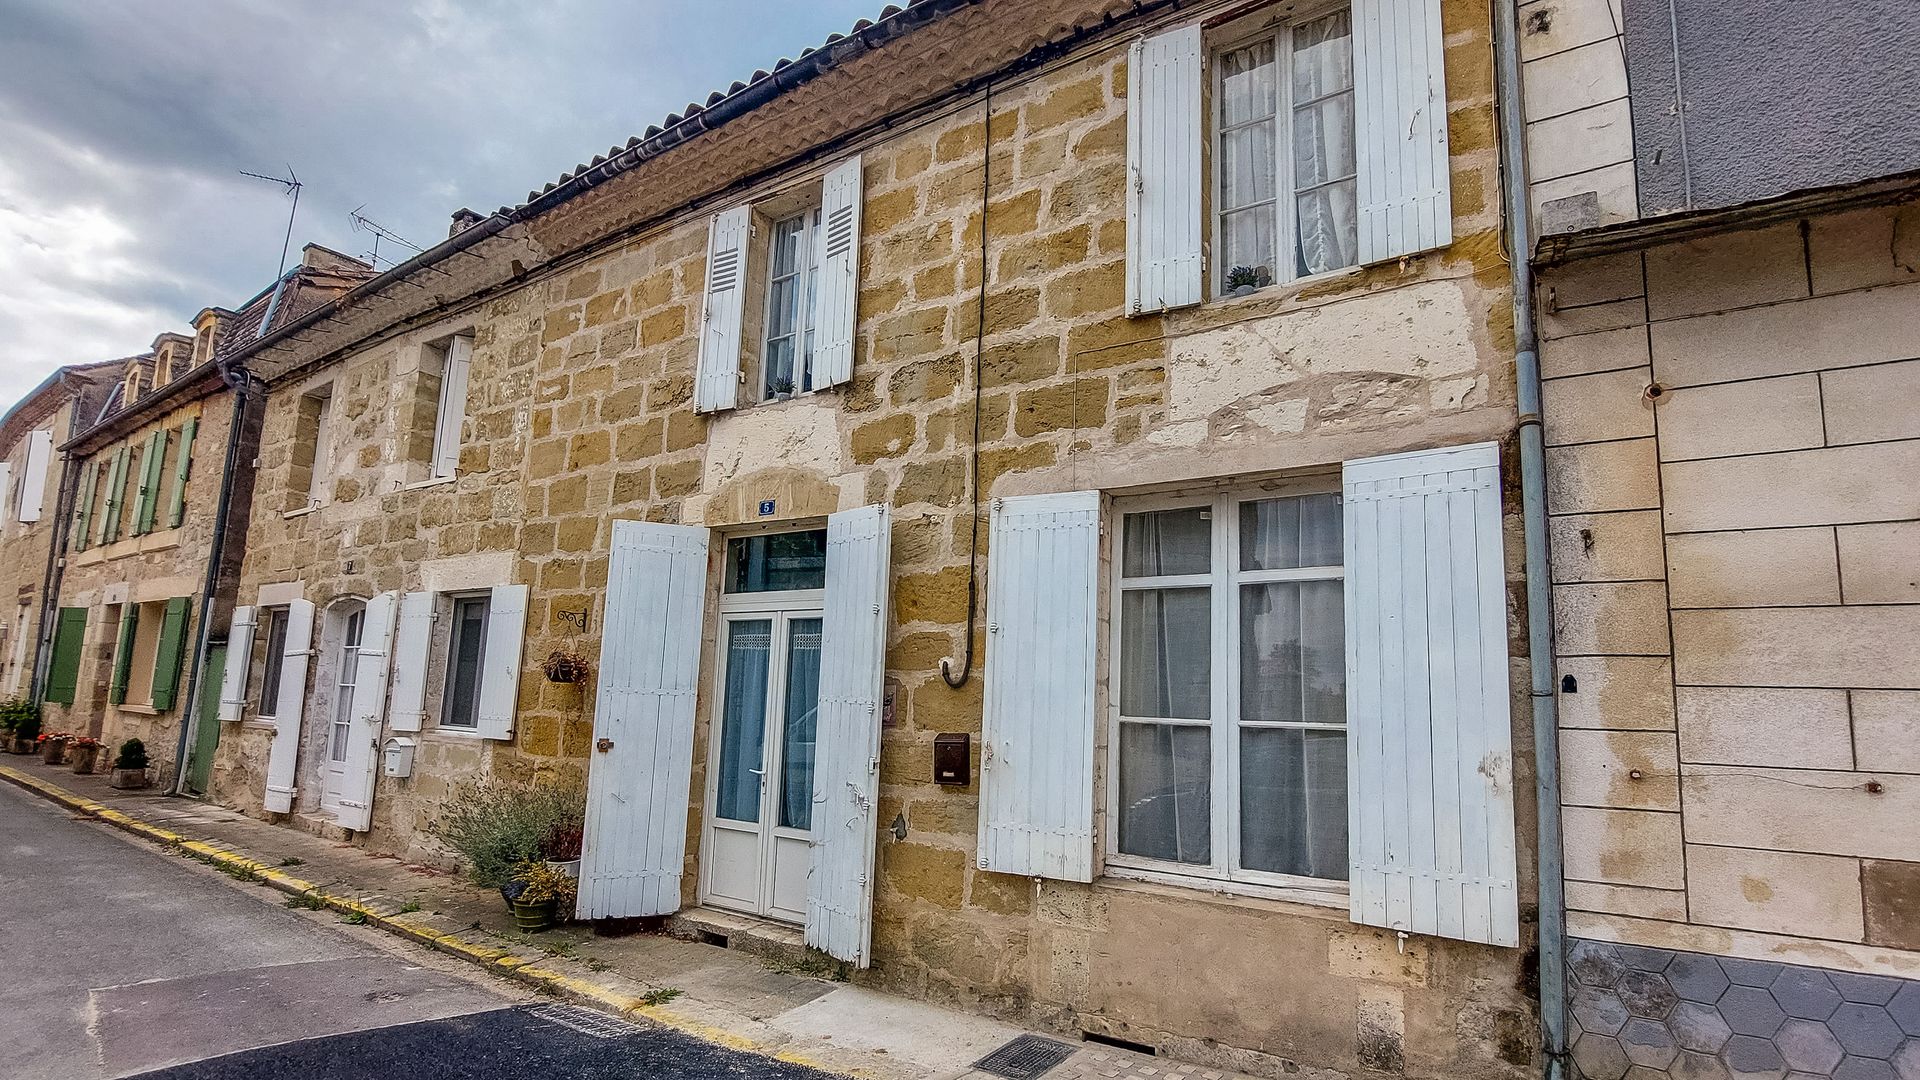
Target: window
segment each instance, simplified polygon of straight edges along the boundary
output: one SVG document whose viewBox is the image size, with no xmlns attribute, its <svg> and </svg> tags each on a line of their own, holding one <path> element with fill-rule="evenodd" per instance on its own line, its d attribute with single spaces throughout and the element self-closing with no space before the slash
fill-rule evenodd
<svg viewBox="0 0 1920 1080">
<path fill-rule="evenodd" d="M 130 365 L 124 379 L 122 398 L 123 407 L 129 407 L 140 398 L 142 385 L 141 373 L 137 360 L 134 364 Z"/>
<path fill-rule="evenodd" d="M 288 629 L 288 612 L 284 607 L 265 610 L 267 621 L 266 643 L 260 682 L 260 690 L 256 715 L 262 717 L 271 717 L 276 714 L 280 693 Z"/>
<path fill-rule="evenodd" d="M 174 372 L 173 358 L 174 354 L 173 346 L 169 345 L 159 350 L 156 357 L 154 379 L 155 387 L 164 386 L 172 380 Z"/>
<path fill-rule="evenodd" d="M 287 510 L 298 510 L 317 506 L 327 501 L 332 482 L 332 436 L 333 418 L 332 387 L 328 386 L 304 395 L 300 398 L 296 417 Z"/>
<path fill-rule="evenodd" d="M 357 607 L 347 615 L 340 643 L 332 716 L 327 747 L 328 761 L 335 764 L 344 763 L 348 754 L 354 695 L 357 683 L 358 655 L 364 627 L 365 610 Z"/>
<path fill-rule="evenodd" d="M 767 249 L 767 303 L 764 321 L 765 333 L 762 354 L 762 400 L 774 400 L 811 391 L 814 338 L 814 308 L 821 253 L 820 210 L 816 207 L 774 223 Z"/>
<path fill-rule="evenodd" d="M 1359 261 L 1355 130 L 1355 104 L 1351 13 L 1341 10 L 1267 31 L 1216 54 L 1217 136 L 1217 221 L 1221 292 L 1354 266 Z"/>
<path fill-rule="evenodd" d="M 140 604 L 134 609 L 129 658 L 126 670 L 125 702 L 140 705 L 152 705 L 154 679 L 167 603 L 160 601 Z M 123 632 L 122 641 L 129 640 Z"/>
<path fill-rule="evenodd" d="M 198 329 L 193 348 L 193 362 L 195 366 L 205 363 L 212 358 L 215 332 L 217 327 L 217 322 L 210 318 Z"/>
<path fill-rule="evenodd" d="M 826 530 L 810 530 L 799 532 L 754 535 L 728 539 L 724 592 L 729 593 L 784 591 L 825 588 Z"/>
<path fill-rule="evenodd" d="M 485 654 L 487 624 L 489 619 L 489 597 L 485 595 L 458 596 L 453 599 L 453 615 L 442 707 L 441 725 L 445 727 L 470 730 L 478 728 L 482 665 Z"/>
<path fill-rule="evenodd" d="M 1345 665 L 1341 500 L 1333 493 L 1282 495 L 1242 492 L 1209 498 L 1122 503 L 1114 687 L 1114 825 L 1110 858 L 1113 863 L 1235 881 L 1283 884 L 1288 878 L 1343 879 L 1347 876 Z"/>
<path fill-rule="evenodd" d="M 472 349 L 472 337 L 459 335 L 427 348 L 429 364 L 437 370 L 437 375 L 423 370 L 423 392 L 432 391 L 430 474 L 433 478 L 453 477 L 457 472 L 468 393 L 468 379 Z"/>
</svg>

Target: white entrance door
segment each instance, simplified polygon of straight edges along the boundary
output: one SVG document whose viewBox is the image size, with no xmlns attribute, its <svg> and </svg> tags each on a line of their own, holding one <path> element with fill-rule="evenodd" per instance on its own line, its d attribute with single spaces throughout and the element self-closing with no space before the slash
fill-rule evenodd
<svg viewBox="0 0 1920 1080">
<path fill-rule="evenodd" d="M 712 729 L 706 821 L 702 863 L 702 903 L 796 923 L 805 922 L 814 807 L 814 755 L 818 706 L 822 620 L 819 591 L 778 594 L 760 593 L 729 597 L 723 615 L 718 677 L 720 709 Z"/>
<path fill-rule="evenodd" d="M 357 608 L 346 616 L 335 664 L 335 683 L 325 757 L 323 811 L 337 814 L 339 798 L 346 789 L 346 765 L 349 754 L 350 726 L 358 667 L 358 654 L 364 627 L 365 611 Z"/>
</svg>

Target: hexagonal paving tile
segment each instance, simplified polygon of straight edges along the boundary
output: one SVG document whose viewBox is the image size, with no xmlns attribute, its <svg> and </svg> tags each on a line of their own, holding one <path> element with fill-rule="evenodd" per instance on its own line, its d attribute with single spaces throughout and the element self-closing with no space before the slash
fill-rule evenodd
<svg viewBox="0 0 1920 1080">
<path fill-rule="evenodd" d="M 1891 1062 L 1900 1080 L 1920 1080 L 1920 1039 L 1909 1039 L 1893 1057 Z"/>
<path fill-rule="evenodd" d="M 1618 980 L 1615 991 L 1630 1012 L 1637 1016 L 1661 1019 L 1668 1015 L 1677 1000 L 1677 996 L 1662 974 L 1635 969 L 1627 971 Z"/>
<path fill-rule="evenodd" d="M 1920 982 L 1906 981 L 1886 1005 L 1887 1010 L 1899 1027 L 1909 1036 L 1920 1037 Z"/>
<path fill-rule="evenodd" d="M 1689 953 L 1678 954 L 1663 974 L 1681 999 L 1710 1004 L 1716 1002 L 1730 985 L 1730 981 L 1722 970 L 1718 961 L 1713 957 Z"/>
<path fill-rule="evenodd" d="M 1897 1080 L 1897 1076 L 1889 1062 L 1880 1059 L 1852 1056 L 1848 1056 L 1833 1073 L 1833 1080 Z"/>
<path fill-rule="evenodd" d="M 1672 1032 L 1661 1022 L 1644 1018 L 1634 1018 L 1627 1023 L 1618 1037 L 1630 1061 L 1637 1065 L 1663 1069 L 1673 1061 L 1680 1049 Z"/>
<path fill-rule="evenodd" d="M 1718 1009 L 1731 1031 L 1738 1035 L 1747 1035 L 1763 1038 L 1770 1037 L 1785 1022 L 1786 1016 L 1766 990 L 1746 985 L 1734 985 L 1722 998 L 1718 1005 Z"/>
<path fill-rule="evenodd" d="M 1902 981 L 1894 977 L 1834 971 L 1827 973 L 1844 1000 L 1864 1003 L 1885 1005 L 1901 987 Z"/>
<path fill-rule="evenodd" d="M 1788 1067 L 1776 1047 L 1766 1039 L 1744 1035 L 1735 1035 L 1721 1054 L 1733 1077 L 1743 1080 L 1783 1080 Z"/>
<path fill-rule="evenodd" d="M 1828 1077 L 1823 1074 L 1818 1075 L 1809 1073 L 1795 1071 L 1787 1073 L 1786 1080 L 1828 1080 Z"/>
<path fill-rule="evenodd" d="M 1825 972 L 1817 969 L 1790 966 L 1782 971 L 1771 987 L 1771 995 L 1789 1017 L 1813 1020 L 1824 1020 L 1831 1016 L 1842 1000 Z"/>
<path fill-rule="evenodd" d="M 1800 1019 L 1789 1019 L 1773 1037 L 1773 1041 L 1787 1063 L 1791 1068 L 1826 1076 L 1844 1056 L 1843 1048 L 1825 1025 L 1815 1021 Z"/>
<path fill-rule="evenodd" d="M 1630 1064 L 1620 1043 L 1614 1037 L 1587 1032 L 1572 1049 L 1573 1061 L 1581 1074 L 1588 1080 L 1622 1080 Z"/>
<path fill-rule="evenodd" d="M 1572 1012 L 1586 1034 L 1617 1035 L 1630 1017 L 1626 1007 L 1612 990 L 1589 987 L 1582 987 L 1573 997 Z"/>
<path fill-rule="evenodd" d="M 1900 1046 L 1903 1040 L 1902 1032 L 1884 1007 L 1849 1002 L 1841 1005 L 1826 1024 L 1849 1054 L 1872 1058 L 1889 1058 Z"/>
<path fill-rule="evenodd" d="M 1732 1033 L 1724 1019 L 1714 1007 L 1688 1001 L 1679 1002 L 1667 1020 L 1679 1045 L 1684 1049 L 1711 1055 L 1716 1053 L 1726 1044 Z"/>
<path fill-rule="evenodd" d="M 1772 962 L 1751 960 L 1733 957 L 1720 957 L 1719 962 L 1723 970 L 1733 984 L 1743 986 L 1768 987 L 1777 978 L 1782 965 Z"/>
<path fill-rule="evenodd" d="M 1731 1074 L 1717 1056 L 1686 1049 L 1669 1068 L 1669 1075 L 1677 1080 L 1730 1080 Z"/>
<path fill-rule="evenodd" d="M 1669 950 L 1621 944 L 1616 946 L 1622 959 L 1630 969 L 1651 972 L 1663 972 L 1678 954 Z"/>
<path fill-rule="evenodd" d="M 1569 950 L 1569 966 L 1572 973 L 1582 987 L 1601 988 L 1612 987 L 1626 966 L 1614 944 L 1577 939 Z"/>
<path fill-rule="evenodd" d="M 1624 1080 L 1669 1080 L 1669 1074 L 1664 1070 L 1634 1064 L 1625 1075 Z"/>
</svg>

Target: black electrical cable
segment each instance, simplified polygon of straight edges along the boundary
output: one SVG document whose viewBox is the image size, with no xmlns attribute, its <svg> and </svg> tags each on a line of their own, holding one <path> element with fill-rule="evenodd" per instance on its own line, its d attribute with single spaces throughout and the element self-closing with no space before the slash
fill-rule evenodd
<svg viewBox="0 0 1920 1080">
<path fill-rule="evenodd" d="M 980 433 L 982 409 L 982 366 L 988 271 L 988 205 L 990 189 L 992 135 L 991 130 L 992 82 L 984 85 L 983 106 L 983 165 L 980 225 L 980 262 L 978 291 L 975 360 L 973 374 L 973 413 L 969 484 L 970 500 L 970 537 L 967 620 L 961 668 L 957 677 L 953 674 L 951 658 L 942 658 L 940 666 L 941 676 L 949 687 L 958 689 L 969 680 L 973 663 L 978 604 L 978 551 L 980 500 L 979 481 Z"/>
</svg>

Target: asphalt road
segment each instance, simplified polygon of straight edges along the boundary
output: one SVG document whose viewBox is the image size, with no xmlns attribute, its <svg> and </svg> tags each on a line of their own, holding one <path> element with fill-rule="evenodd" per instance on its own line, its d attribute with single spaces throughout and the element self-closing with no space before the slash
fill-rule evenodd
<svg viewBox="0 0 1920 1080">
<path fill-rule="evenodd" d="M 550 1075 L 602 1080 L 649 1077 L 818 1079 L 812 1070 L 707 1044 L 676 1032 L 626 1023 L 583 1009 L 543 1001 L 454 961 L 366 928 L 340 924 L 332 913 L 287 909 L 280 893 L 230 880 L 207 866 L 164 853 L 0 781 L 0 1076 L 13 1080 L 100 1080 L 137 1075 L 168 1080 L 446 1080 Z"/>
</svg>

